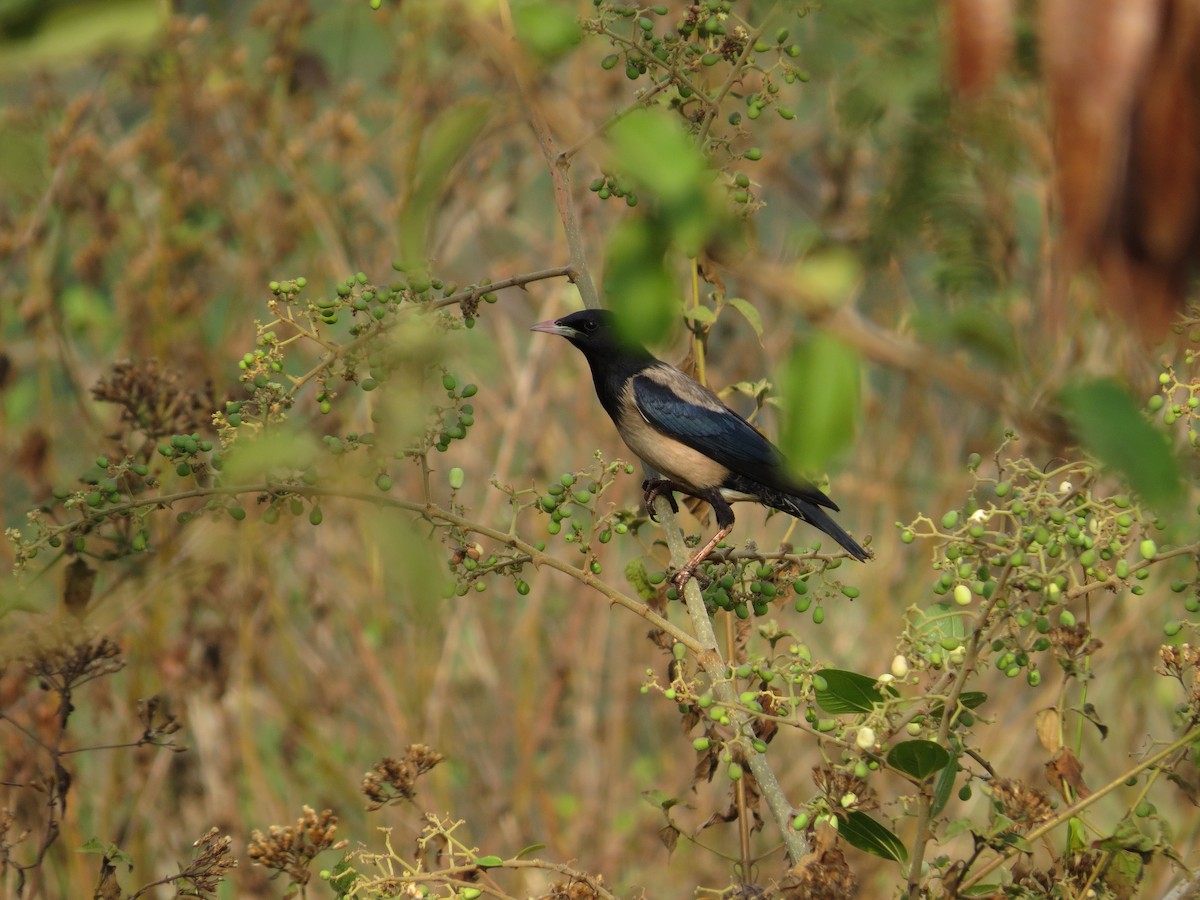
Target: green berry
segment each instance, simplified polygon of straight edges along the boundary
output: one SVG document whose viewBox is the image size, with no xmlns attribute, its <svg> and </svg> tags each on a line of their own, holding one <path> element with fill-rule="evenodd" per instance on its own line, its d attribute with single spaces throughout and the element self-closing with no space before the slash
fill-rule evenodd
<svg viewBox="0 0 1200 900">
<path fill-rule="evenodd" d="M 310 524 L 317 526 L 321 524 L 323 520 L 323 515 L 321 509 L 318 507 L 314 506 L 309 515 L 309 520 Z"/>
</svg>

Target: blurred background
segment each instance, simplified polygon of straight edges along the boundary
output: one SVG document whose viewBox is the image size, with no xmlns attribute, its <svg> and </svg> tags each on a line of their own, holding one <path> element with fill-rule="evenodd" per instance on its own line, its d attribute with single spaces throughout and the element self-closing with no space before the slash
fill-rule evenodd
<svg viewBox="0 0 1200 900">
<path fill-rule="evenodd" d="M 989 459 L 1011 428 L 1038 467 L 1074 452 L 1054 398 L 1073 378 L 1114 377 L 1141 404 L 1156 391 L 1162 360 L 1191 364 L 1170 324 L 1189 301 L 1200 220 L 1199 16 L 1188 3 L 969 2 L 843 0 L 834 4 L 735 2 L 734 12 L 797 50 L 763 114 L 715 122 L 716 156 L 735 211 L 702 253 L 695 294 L 687 256 L 670 249 L 664 270 L 678 297 L 745 298 L 757 313 L 707 319 L 705 377 L 745 413 L 761 379 L 829 402 L 805 405 L 813 431 L 837 430 L 818 460 L 849 529 L 870 541 L 876 560 L 847 574 L 861 595 L 826 605 L 822 625 L 786 607 L 778 615 L 826 665 L 875 675 L 889 670 L 908 607 L 933 603 L 930 545 L 902 543 L 896 523 L 965 506 L 971 452 Z M 27 512 L 78 485 L 97 457 L 132 452 L 117 409 L 92 393 L 123 362 L 142 374 L 177 430 L 220 442 L 210 414 L 241 394 L 239 363 L 271 316 L 269 282 L 304 277 L 317 297 L 357 273 L 387 285 L 397 264 L 464 286 L 570 262 L 547 164 L 529 121 L 532 102 L 562 150 L 570 148 L 573 201 L 597 282 L 627 286 L 630 263 L 615 241 L 646 208 L 587 188 L 615 171 L 613 145 L 595 134 L 653 83 L 604 60 L 622 48 L 576 19 L 597 16 L 597 4 L 333 0 L 3 1 L 0 16 L 0 502 L 5 528 L 27 528 Z M 619 896 L 684 897 L 730 883 L 730 862 L 684 839 L 668 855 L 647 790 L 683 799 L 672 815 L 687 831 L 725 805 L 726 784 L 691 786 L 695 756 L 674 704 L 639 688 L 666 667 L 643 622 L 559 572 L 526 570 L 527 595 L 502 580 L 458 597 L 448 567 L 455 548 L 411 515 L 326 497 L 319 528 L 303 514 L 268 523 L 248 499 L 246 519 L 154 513 L 151 549 L 112 561 L 90 546 L 95 582 L 81 627 L 117 642 L 127 666 L 76 692 L 69 747 L 134 742 L 142 732 L 136 701 L 161 694 L 181 723 L 179 754 L 149 746 L 69 756 L 74 790 L 33 897 L 83 897 L 96 890 L 99 856 L 77 852 L 90 838 L 115 843 L 134 860 L 125 888 L 168 876 L 210 826 L 230 835 L 241 862 L 219 896 L 276 897 L 285 890 L 243 854 L 252 830 L 295 821 L 303 805 L 334 810 L 351 845 L 379 846 L 378 826 L 391 826 L 407 854 L 415 817 L 401 808 L 367 813 L 358 785 L 375 761 L 420 741 L 448 757 L 418 788 L 420 807 L 464 818 L 463 840 L 504 857 L 541 842 L 541 856 L 600 873 Z M 473 520 L 506 530 L 509 501 L 491 482 L 531 489 L 604 458 L 629 458 L 595 400 L 583 361 L 565 342 L 528 334 L 529 325 L 580 307 L 579 292 L 564 279 L 545 279 L 481 307 L 475 328 L 446 330 L 420 352 L 478 391 L 469 436 L 434 457 L 431 494 L 449 503 L 451 466 L 466 474 L 454 498 Z M 1167 582 L 1192 577 L 1181 565 L 1152 579 L 1146 595 L 1101 598 L 1090 611 L 1105 643 L 1087 699 L 1111 729 L 1080 732 L 1088 779 L 1103 784 L 1171 731 L 1176 697 L 1154 672 L 1164 623 L 1181 615 Z M 67 559 L 46 551 L 13 576 L 14 546 L 0 545 L 0 652 L 10 663 L 0 676 L 0 803 L 36 835 L 10 852 L 26 864 L 36 855 L 43 798 L 26 786 L 47 764 L 35 741 L 56 709 L 16 660 L 63 615 Z M 1034 717 L 1064 686 L 1048 660 L 1040 687 L 990 671 L 976 685 L 992 697 L 976 739 L 1005 774 L 1045 786 Z M 442 388 L 415 375 L 382 400 L 344 387 L 329 416 L 303 391 L 288 417 L 297 442 L 371 429 L 371 417 L 420 417 Z M 804 798 L 827 750 L 805 735 L 785 734 L 779 773 L 789 797 Z M 605 578 L 619 587 L 630 559 L 667 560 L 652 527 L 599 548 Z M 847 850 L 866 896 L 887 896 L 904 882 L 896 864 Z M 827 390 L 795 354 L 832 334 L 847 361 Z M 733 538 L 773 548 L 791 524 L 744 508 Z M 409 460 L 388 467 L 392 495 L 421 502 L 423 472 Z M 806 433 L 768 405 L 757 421 L 798 454 Z M 677 314 L 655 348 L 676 363 L 696 350 Z M 328 483 L 368 491 L 378 472 L 349 458 Z M 1195 863 L 1197 817 L 1177 817 L 1174 848 Z M 605 500 L 636 508 L 641 474 L 619 477 Z M 732 823 L 699 834 L 708 845 L 736 847 Z M 319 354 L 297 345 L 287 372 L 300 376 Z M 1187 794 L 1164 785 L 1159 805 L 1192 809 Z M 649 160 L 638 184 L 641 201 L 663 176 Z M 1172 874 L 1160 861 L 1142 887 L 1159 892 Z M 695 8 L 673 1 L 661 19 L 668 28 Z M 982 815 L 989 801 L 979 792 L 954 815 Z M 544 891 L 549 879 L 532 873 L 516 893 Z M 1116 821 L 1124 809 L 1119 795 L 1095 814 Z M 1184 518 L 1162 541 L 1195 540 Z M 882 782 L 885 811 L 904 785 Z M 525 536 L 551 540 L 537 519 Z"/>
</svg>

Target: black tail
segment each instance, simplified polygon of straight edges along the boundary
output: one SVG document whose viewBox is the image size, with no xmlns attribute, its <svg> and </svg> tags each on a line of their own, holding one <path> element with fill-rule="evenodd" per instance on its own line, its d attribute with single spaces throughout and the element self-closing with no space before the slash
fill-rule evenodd
<svg viewBox="0 0 1200 900">
<path fill-rule="evenodd" d="M 803 520 L 831 537 L 854 558 L 862 563 L 871 558 L 871 554 L 854 540 L 824 509 L 805 500 L 788 495 L 771 491 L 765 491 L 759 495 L 761 502 L 767 505 Z"/>
</svg>

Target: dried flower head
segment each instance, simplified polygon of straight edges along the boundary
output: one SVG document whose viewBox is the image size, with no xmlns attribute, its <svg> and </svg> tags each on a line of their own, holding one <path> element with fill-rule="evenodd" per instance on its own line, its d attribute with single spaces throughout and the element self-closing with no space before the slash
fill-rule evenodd
<svg viewBox="0 0 1200 900">
<path fill-rule="evenodd" d="M 1034 826 L 1050 818 L 1053 811 L 1052 803 L 1044 793 L 1017 780 L 1006 778 L 993 778 L 990 783 L 992 795 L 1001 806 L 1003 814 L 1023 829 Z"/>
<path fill-rule="evenodd" d="M 309 865 L 316 856 L 326 850 L 343 848 L 347 842 L 334 843 L 334 835 L 337 825 L 337 817 L 327 809 L 318 814 L 310 807 L 304 805 L 303 813 L 294 826 L 271 826 L 265 836 L 259 829 L 254 831 L 247 851 L 250 858 L 260 865 L 276 870 L 276 874 L 286 874 L 293 884 L 306 885 L 310 877 Z"/>
<path fill-rule="evenodd" d="M 403 759 L 387 757 L 381 760 L 364 776 L 361 789 L 370 802 L 368 809 L 375 810 L 385 805 L 414 798 L 417 779 L 444 760 L 444 756 L 421 744 L 414 744 L 407 748 Z"/>
<path fill-rule="evenodd" d="M 837 843 L 837 833 L 828 823 L 820 823 L 812 830 L 812 850 L 798 861 L 780 881 L 778 893 L 774 895 L 784 900 L 846 900 L 859 896 L 857 881 Z"/>
<path fill-rule="evenodd" d="M 213 893 L 217 891 L 228 872 L 239 865 L 237 859 L 233 857 L 231 849 L 232 838 L 228 835 L 220 836 L 218 828 L 214 827 L 192 845 L 199 849 L 191 863 L 181 869 L 180 873 L 175 880 L 187 883 L 199 893 Z"/>
<path fill-rule="evenodd" d="M 847 809 L 870 810 L 878 807 L 877 795 L 865 779 L 859 777 L 850 772 L 827 765 L 813 768 L 813 780 L 818 789 L 825 797 L 831 808 L 835 810 Z"/>
<path fill-rule="evenodd" d="M 586 881 L 573 878 L 569 881 L 559 882 L 551 886 L 548 892 L 540 896 L 536 900 L 594 900 L 602 896 L 597 888 L 603 885 L 603 877 L 598 875 Z"/>
<path fill-rule="evenodd" d="M 1088 656 L 1094 653 L 1103 646 L 1101 641 L 1090 637 L 1089 629 L 1084 625 L 1080 624 L 1072 626 L 1055 626 L 1048 631 L 1047 636 L 1058 657 L 1062 660 L 1070 660 Z"/>
<path fill-rule="evenodd" d="M 119 646 L 109 638 L 84 636 L 68 625 L 37 636 L 33 639 L 33 647 L 25 658 L 27 669 L 44 690 L 68 692 L 89 681 L 121 670 L 125 665 Z"/>
<path fill-rule="evenodd" d="M 1163 664 L 1154 668 L 1158 674 L 1168 677 L 1173 677 L 1183 681 L 1185 674 L 1190 670 L 1195 670 L 1200 662 L 1200 648 L 1194 648 L 1189 644 L 1185 643 L 1178 646 L 1164 645 L 1160 647 L 1159 654 Z"/>
<path fill-rule="evenodd" d="M 212 411 L 217 405 L 211 382 L 207 382 L 200 391 L 184 386 L 181 374 L 174 370 L 161 368 L 155 360 L 117 362 L 108 376 L 100 380 L 91 392 L 98 401 L 115 404 L 121 408 L 121 421 L 127 428 L 139 431 L 152 441 L 168 435 L 197 431 L 208 426 Z"/>
</svg>

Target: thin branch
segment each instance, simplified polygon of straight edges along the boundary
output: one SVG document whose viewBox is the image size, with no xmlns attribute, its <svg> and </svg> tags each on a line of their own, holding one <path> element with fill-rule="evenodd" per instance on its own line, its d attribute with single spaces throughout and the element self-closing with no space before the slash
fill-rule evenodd
<svg viewBox="0 0 1200 900">
<path fill-rule="evenodd" d="M 1025 835 L 1025 841 L 1031 844 L 1080 813 L 1142 772 L 1157 765 L 1168 757 L 1196 741 L 1197 734 L 1195 729 L 1189 729 L 1180 737 L 1152 756 L 1111 779 L 1108 783 L 1088 796 L 1065 808 L 1059 810 L 1055 816 Z M 1014 848 L 998 855 L 960 885 L 960 893 L 974 886 L 990 873 L 1005 863 L 1015 854 L 1021 852 L 1018 848 Z"/>
<path fill-rule="evenodd" d="M 577 271 L 573 266 L 567 265 L 520 274 L 495 282 L 472 286 L 435 301 L 403 307 L 413 311 L 443 308 L 477 300 L 486 294 L 513 287 L 524 287 L 533 282 L 560 277 L 565 277 L 573 281 L 577 278 Z M 374 340 L 397 324 L 401 319 L 394 319 L 389 322 L 380 324 L 345 344 L 331 347 L 311 369 L 303 375 L 292 378 L 292 386 L 288 393 L 289 398 L 295 397 L 303 386 L 340 359 Z"/>
<path fill-rule="evenodd" d="M 508 0 L 499 0 L 499 11 L 508 43 L 503 54 L 515 81 L 532 130 L 544 157 L 552 180 L 555 203 L 563 228 L 575 276 L 574 280 L 586 307 L 595 309 L 600 306 L 599 297 L 590 275 L 579 221 L 575 211 L 570 179 L 570 158 L 559 153 L 553 134 L 535 95 L 523 55 L 511 52 L 516 40 L 512 18 Z"/>
<path fill-rule="evenodd" d="M 564 573 L 600 593 L 613 603 L 639 615 L 698 655 L 704 648 L 696 638 L 641 602 L 627 595 L 586 569 L 575 567 L 515 536 L 477 522 L 433 504 L 404 500 L 367 492 L 347 491 L 304 484 L 267 482 L 260 483 L 210 486 L 161 495 L 142 497 L 96 510 L 82 510 L 79 519 L 52 530 L 51 534 L 63 534 L 147 507 L 168 507 L 178 502 L 215 496 L 236 496 L 246 494 L 276 494 L 309 497 L 334 497 L 368 503 L 376 506 L 408 511 L 434 523 L 441 522 L 484 537 L 516 550 L 536 567 L 548 567 Z"/>
<path fill-rule="evenodd" d="M 683 593 L 687 608 L 700 649 L 695 651 L 699 664 L 709 678 L 715 696 L 728 710 L 736 734 L 740 737 L 751 737 L 752 718 L 738 708 L 738 699 L 727 676 L 727 665 L 721 654 L 711 619 L 705 607 L 696 578 L 692 578 L 686 583 Z M 766 755 L 755 750 L 748 738 L 743 747 L 747 763 L 762 792 L 792 862 L 796 862 L 809 851 L 808 842 L 803 834 L 792 829 L 793 808 L 784 793 Z M 677 567 L 684 566 L 691 555 L 666 497 L 659 497 L 656 502 L 656 510 L 670 550 L 673 564 Z"/>
</svg>

